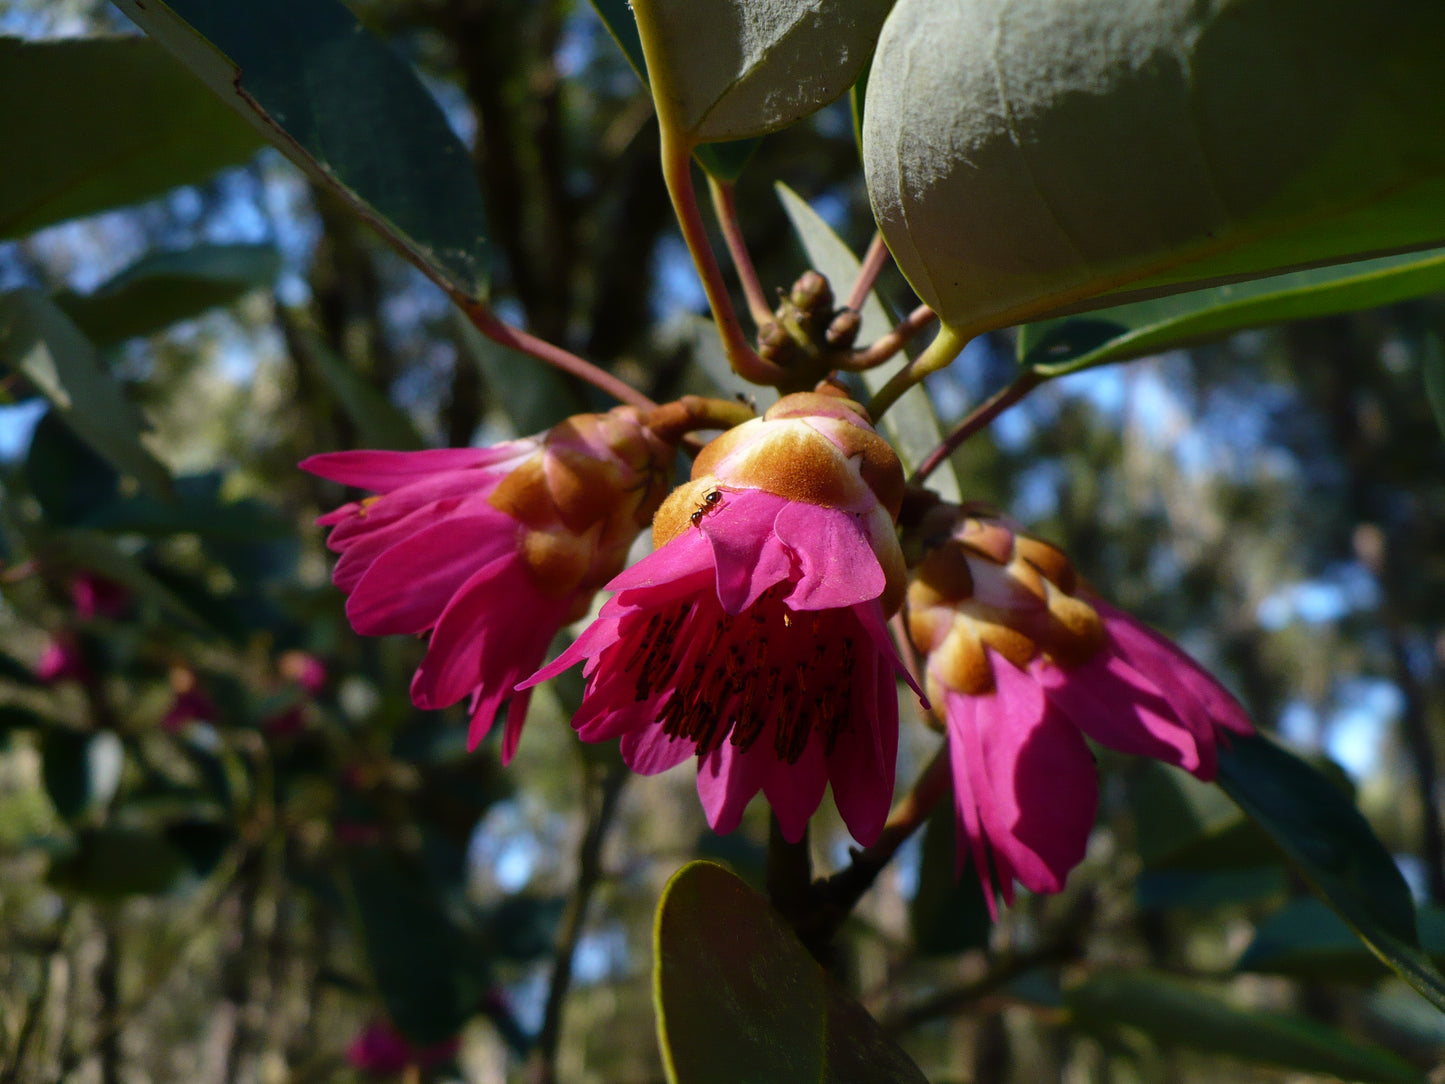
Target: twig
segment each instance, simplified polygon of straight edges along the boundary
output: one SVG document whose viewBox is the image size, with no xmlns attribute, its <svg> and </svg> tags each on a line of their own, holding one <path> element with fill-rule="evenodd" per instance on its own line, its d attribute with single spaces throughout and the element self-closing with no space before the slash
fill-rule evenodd
<svg viewBox="0 0 1445 1084">
<path fill-rule="evenodd" d="M 39 979 L 33 995 L 28 1001 L 11 1056 L 0 1075 L 0 1084 L 15 1084 L 20 1078 L 47 1002 L 49 998 L 52 974 L 55 964 L 55 957 L 59 955 L 70 916 L 69 906 L 64 904 L 57 925 L 57 931 L 50 946 L 41 958 Z"/>
<path fill-rule="evenodd" d="M 561 1032 L 562 1012 L 572 979 L 575 953 L 585 925 L 589 903 L 602 874 L 601 853 L 607 830 L 615 813 L 620 795 L 630 771 L 621 762 L 611 766 L 597 788 L 597 803 L 589 812 L 587 825 L 578 852 L 578 877 L 563 920 L 542 1024 L 538 1034 L 531 1080 L 536 1084 L 551 1084 L 556 1078 L 556 1054 Z"/>
<path fill-rule="evenodd" d="M 746 298 L 750 314 L 757 328 L 774 320 L 774 316 L 754 266 L 738 219 L 732 183 L 719 180 L 709 174 L 707 179 L 710 197 L 729 252 Z"/>
<path fill-rule="evenodd" d="M 453 297 L 479 332 L 496 343 L 522 352 L 590 384 L 621 402 L 647 409 L 655 408 L 655 402 L 623 381 L 590 362 L 564 349 L 505 323 L 498 319 L 486 304 L 473 298 Z"/>
<path fill-rule="evenodd" d="M 908 481 L 912 484 L 920 484 L 960 446 L 970 437 L 1049 378 L 1033 370 L 1027 370 L 985 402 L 960 423 L 920 464 Z"/>
<path fill-rule="evenodd" d="M 935 319 L 936 315 L 928 305 L 921 305 L 913 311 L 891 331 L 881 337 L 864 349 L 851 353 L 838 367 L 851 371 L 863 371 L 874 367 L 890 359 Z"/>
<path fill-rule="evenodd" d="M 867 405 L 869 416 L 875 423 L 907 391 L 930 374 L 947 366 L 960 354 L 967 340 L 945 324 L 941 326 L 935 338 L 923 352 L 895 374 L 882 389 L 876 393 Z"/>
<path fill-rule="evenodd" d="M 785 369 L 760 357 L 749 344 L 738 321 L 713 252 L 698 207 L 691 172 L 691 148 L 673 129 L 672 125 L 663 123 L 661 127 L 661 158 L 663 175 L 683 237 L 698 272 L 731 367 L 740 376 L 754 383 L 778 386 L 786 384 L 789 375 Z"/>
<path fill-rule="evenodd" d="M 786 839 L 777 816 L 775 812 L 771 816 L 766 871 L 766 883 L 769 899 L 775 909 L 801 934 L 811 907 L 813 890 L 809 835 L 806 828 L 801 839 L 795 843 Z"/>
<path fill-rule="evenodd" d="M 899 1012 L 881 1018 L 880 1023 L 886 1032 L 896 1035 L 939 1017 L 949 1015 L 995 992 L 1023 974 L 1039 966 L 1071 958 L 1077 952 L 1073 939 L 1065 937 L 1053 940 L 1033 950 L 1004 956 L 996 960 L 986 973 L 975 980 L 951 989 L 942 990 Z"/>
<path fill-rule="evenodd" d="M 861 310 L 879 275 L 889 259 L 890 253 L 881 233 L 876 230 L 851 289 L 847 302 L 847 308 L 857 311 Z"/>
</svg>

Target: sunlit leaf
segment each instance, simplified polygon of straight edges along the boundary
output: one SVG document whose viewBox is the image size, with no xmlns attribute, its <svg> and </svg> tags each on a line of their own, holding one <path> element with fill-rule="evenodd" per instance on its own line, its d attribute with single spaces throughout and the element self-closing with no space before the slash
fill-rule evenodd
<svg viewBox="0 0 1445 1084">
<path fill-rule="evenodd" d="M 486 219 L 470 156 L 412 69 L 390 48 L 365 30 L 338 0 L 117 0 L 117 6 L 174 54 L 317 183 L 340 196 L 393 243 L 453 291 L 473 298 L 484 295 L 489 274 Z"/>
<path fill-rule="evenodd" d="M 1263 737 L 1234 737 L 1220 753 L 1219 783 L 1299 868 L 1329 905 L 1384 962 L 1439 1008 L 1445 1009 L 1445 979 L 1420 947 L 1413 903 L 1405 880 L 1356 807 L 1317 770 Z"/>
<path fill-rule="evenodd" d="M 147 335 L 221 305 L 228 304 L 252 290 L 270 286 L 280 269 L 279 252 L 271 244 L 203 244 L 185 249 L 148 255 L 88 294 L 65 291 L 51 298 L 95 345 L 104 347 L 135 336 Z"/>
<path fill-rule="evenodd" d="M 1052 0 L 899 0 L 885 26 L 871 70 L 865 119 L 865 164 L 875 211 L 900 266 L 920 295 L 961 335 L 1069 311 L 1119 304 L 1271 273 L 1437 246 L 1445 239 L 1445 66 L 1437 43 L 1445 37 L 1445 4 L 1392 0 L 1366 6 L 1347 0 L 1243 0 L 1205 5 L 1168 0 L 1065 4 Z"/>
<path fill-rule="evenodd" d="M 815 1081 L 826 1084 L 881 1084 L 925 1079 L 858 1004 L 831 986 L 831 981 L 767 903 L 739 879 L 716 864 L 695 861 L 678 872 L 667 885 L 658 908 L 654 930 L 654 998 L 664 1065 L 671 1084 L 719 1084 Z"/>
<path fill-rule="evenodd" d="M 892 0 L 632 0 L 659 120 L 698 143 L 746 138 L 781 129 L 837 98 L 851 86 L 867 61 Z"/>
<path fill-rule="evenodd" d="M 9 166 L 0 170 L 0 238 L 19 236 L 53 223 L 154 197 L 175 186 L 203 181 L 220 168 L 241 163 L 264 144 L 258 134 L 219 103 L 158 45 L 142 37 L 26 41 L 0 37 L 0 100 L 10 104 L 0 115 L 0 143 Z"/>
<path fill-rule="evenodd" d="M 1022 364 L 1049 375 L 1060 375 L 1104 363 L 1143 356 L 1261 325 L 1385 305 L 1445 288 L 1445 251 L 1432 250 L 1240 282 L 1021 327 L 1016 351 Z"/>
<path fill-rule="evenodd" d="M 1253 1009 L 1244 1011 L 1173 979 L 1142 971 L 1108 971 L 1095 974 L 1063 995 L 1073 1023 L 1105 1035 L 1121 1027 L 1141 1032 L 1160 1046 L 1186 1048 L 1249 1062 L 1302 1071 L 1332 1074 L 1348 1080 L 1384 1084 L 1422 1084 L 1425 1075 L 1389 1050 L 1352 1038 L 1337 1029 L 1303 1016 Z"/>
<path fill-rule="evenodd" d="M 628 0 L 592 0 L 593 7 L 641 80 L 646 85 L 646 65 L 636 23 Z M 734 181 L 738 178 L 757 147 L 758 139 L 745 139 L 702 145 L 696 148 L 694 156 L 707 172 L 720 180 Z"/>
<path fill-rule="evenodd" d="M 813 269 L 826 276 L 836 293 L 847 294 L 862 265 L 849 248 L 814 210 L 787 186 L 780 183 L 774 186 Z M 913 388 L 904 394 L 884 416 L 879 425 L 897 451 L 906 471 L 911 471 L 942 441 L 942 433 L 931 402 L 922 386 Z M 890 332 L 895 324 L 874 291 L 870 292 L 860 311 L 862 319 L 858 340 L 863 346 Z M 930 476 L 930 486 L 947 500 L 960 500 L 958 481 L 951 464 L 945 463 Z M 862 379 L 871 392 L 877 392 L 908 358 L 900 353 L 900 360 L 862 373 Z"/>
<path fill-rule="evenodd" d="M 123 474 L 131 474 L 147 493 L 161 500 L 169 495 L 171 484 L 168 472 L 139 441 L 146 424 L 139 410 L 127 399 L 120 386 L 100 362 L 92 345 L 65 314 L 40 292 L 26 288 L 0 295 L 0 364 L 20 371 L 51 402 L 53 411 L 66 425 Z"/>
</svg>

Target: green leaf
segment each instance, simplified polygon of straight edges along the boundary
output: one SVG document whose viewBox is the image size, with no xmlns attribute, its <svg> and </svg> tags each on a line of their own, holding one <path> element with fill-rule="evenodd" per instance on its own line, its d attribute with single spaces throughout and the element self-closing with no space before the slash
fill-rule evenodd
<svg viewBox="0 0 1445 1084">
<path fill-rule="evenodd" d="M 65 290 L 51 298 L 95 345 L 103 348 L 133 337 L 150 334 L 219 306 L 228 304 L 254 289 L 269 287 L 280 270 L 279 252 L 271 244 L 203 244 L 187 249 L 146 256 L 87 295 Z"/>
<path fill-rule="evenodd" d="M 777 131 L 835 100 L 853 84 L 867 61 L 892 0 L 633 0 L 632 6 L 660 123 L 697 143 L 739 139 Z"/>
<path fill-rule="evenodd" d="M 1157 911 L 1187 908 L 1202 911 L 1213 911 L 1228 905 L 1254 903 L 1274 897 L 1284 897 L 1288 891 L 1288 877 L 1282 865 L 1237 869 L 1214 869 L 1206 871 L 1143 870 L 1136 880 L 1135 901 L 1141 911 Z M 1366 952 L 1355 939 L 1355 944 L 1361 953 Z"/>
<path fill-rule="evenodd" d="M 1221 336 L 1250 327 L 1385 305 L 1445 288 L 1445 250 L 1434 250 L 1270 277 L 1106 309 L 1083 317 L 1068 317 L 1022 327 L 1016 351 L 1022 364 L 1054 377 L 1104 363 L 1138 357 Z"/>
<path fill-rule="evenodd" d="M 923 837 L 917 888 L 909 906 L 909 922 L 916 948 L 921 956 L 949 955 L 987 946 L 992 924 L 977 873 L 971 862 L 957 870 L 955 813 L 951 802 L 945 802 L 930 817 Z"/>
<path fill-rule="evenodd" d="M 364 447 L 415 451 L 425 445 L 409 416 L 333 351 L 319 335 L 307 327 L 297 326 L 292 329 L 303 360 L 328 388 L 338 404 L 355 426 Z"/>
<path fill-rule="evenodd" d="M 538 366 L 529 362 L 519 353 L 487 339 L 467 320 L 458 314 L 454 321 L 461 357 L 458 362 L 477 365 L 492 393 L 491 400 L 498 404 L 518 437 L 547 430 L 569 414 L 584 411 L 586 407 L 574 388 L 559 371 L 549 366 Z"/>
<path fill-rule="evenodd" d="M 394 1024 L 413 1044 L 430 1045 L 452 1039 L 478 1009 L 490 980 L 488 967 L 466 935 L 449 916 L 427 879 L 401 860 L 378 847 L 355 848 L 347 855 L 345 866 L 350 907 L 376 986 Z"/>
<path fill-rule="evenodd" d="M 46 880 L 56 889 L 100 900 L 114 900 L 134 895 L 156 895 L 169 891 L 186 870 L 185 860 L 164 838 L 141 830 L 111 827 L 85 830 L 79 833 L 75 851 L 53 862 Z"/>
<path fill-rule="evenodd" d="M 221 168 L 243 162 L 264 144 L 257 134 L 217 102 L 164 50 L 143 37 L 71 39 L 39 42 L 0 37 L 0 100 L 14 104 L 0 115 L 0 143 L 12 167 L 0 171 L 0 238 L 20 236 L 56 222 L 151 198 L 177 186 L 199 182 Z"/>
<path fill-rule="evenodd" d="M 56 415 L 73 431 L 122 473 L 132 475 L 150 496 L 164 500 L 170 493 L 170 474 L 139 441 L 146 422 L 140 412 L 125 396 L 119 385 L 100 362 L 92 345 L 65 314 L 38 291 L 26 288 L 0 295 L 0 363 L 20 371 L 51 403 Z"/>
<path fill-rule="evenodd" d="M 475 298 L 484 295 L 489 271 L 486 216 L 469 154 L 411 68 L 389 47 L 365 30 L 338 0 L 117 0 L 117 6 L 160 42 L 321 186 L 337 194 L 393 244 L 453 293 Z"/>
<path fill-rule="evenodd" d="M 1311 896 L 1293 899 L 1258 925 L 1254 937 L 1235 965 L 1236 970 L 1281 974 L 1311 981 L 1372 983 L 1388 973 L 1379 959 L 1368 951 L 1348 925 L 1323 902 Z M 1427 906 L 1416 914 L 1420 941 L 1427 955 L 1439 966 L 1445 959 L 1445 909 Z"/>
<path fill-rule="evenodd" d="M 123 751 L 119 738 L 107 731 L 88 733 L 61 727 L 51 727 L 45 731 L 41 744 L 42 776 L 46 791 L 58 814 L 67 821 L 76 821 L 107 804 L 115 794 L 120 778 L 123 760 Z"/>
<path fill-rule="evenodd" d="M 1126 777 L 1127 794 L 1134 816 L 1136 847 L 1147 871 L 1215 871 L 1278 865 L 1279 857 L 1277 849 L 1261 829 L 1251 822 L 1218 786 L 1202 782 L 1183 771 L 1156 762 L 1143 760 L 1132 763 Z"/>
<path fill-rule="evenodd" d="M 628 0 L 592 0 L 592 6 L 642 82 L 647 86 L 646 65 L 636 23 Z M 704 144 L 696 148 L 694 156 L 702 167 L 713 177 L 726 182 L 736 181 L 757 148 L 757 138 L 709 144 Z"/>
<path fill-rule="evenodd" d="M 25 481 L 47 521 L 58 526 L 73 526 L 81 522 L 96 508 L 116 499 L 120 484 L 119 474 L 50 411 L 36 425 L 25 461 Z"/>
<path fill-rule="evenodd" d="M 36 543 L 43 548 L 49 562 L 60 570 L 95 573 L 127 589 L 138 598 L 159 606 L 162 610 L 199 628 L 209 628 L 208 623 L 183 599 L 143 566 L 140 561 L 119 547 L 113 540 L 93 531 L 75 530 L 47 532 Z"/>
<path fill-rule="evenodd" d="M 774 186 L 813 269 L 826 277 L 837 293 L 848 291 L 862 266 L 846 244 L 805 201 L 785 185 L 780 182 Z M 942 432 L 925 389 L 916 386 L 904 394 L 882 418 L 880 427 L 896 449 L 906 471 L 911 471 L 942 441 Z M 860 343 L 870 343 L 891 331 L 895 323 L 874 292 L 870 292 L 861 309 Z M 930 486 L 947 500 L 960 501 L 959 483 L 951 464 L 944 464 L 930 476 Z M 864 372 L 861 377 L 870 391 L 876 393 L 908 358 L 901 355 L 901 361 Z"/>
<path fill-rule="evenodd" d="M 925 1080 L 917 1068 L 856 1002 L 840 993 L 763 898 L 720 865 L 695 861 L 675 874 L 660 899 L 654 930 L 654 996 L 664 1067 L 671 1084 L 721 1084 L 814 1081 L 823 1084 L 867 1084 Z"/>
<path fill-rule="evenodd" d="M 1235 1009 L 1218 999 L 1172 979 L 1142 971 L 1106 971 L 1094 975 L 1063 995 L 1074 1024 L 1111 1037 L 1120 1027 L 1136 1030 L 1161 1046 L 1184 1048 L 1298 1071 L 1328 1073 L 1348 1080 L 1383 1084 L 1423 1084 L 1425 1075 L 1389 1050 L 1356 1039 L 1307 1017 L 1284 1013 Z"/>
<path fill-rule="evenodd" d="M 1228 747 L 1220 750 L 1219 784 L 1299 868 L 1326 901 L 1378 957 L 1439 1008 L 1445 1009 L 1445 979 L 1419 946 L 1413 902 L 1402 875 L 1355 806 L 1318 771 L 1262 736 L 1232 737 Z"/>
<path fill-rule="evenodd" d="M 273 508 L 253 499 L 222 502 L 204 490 L 210 487 L 194 483 L 209 480 L 209 475 L 183 477 L 176 480 L 177 499 L 173 502 L 157 502 L 143 496 L 116 498 L 93 505 L 77 525 L 107 532 L 137 534 L 160 538 L 182 533 L 195 533 L 207 539 L 248 542 L 270 539 L 291 539 L 295 528 Z"/>
<path fill-rule="evenodd" d="M 1060 4 L 1055 0 L 899 0 L 885 25 L 871 71 L 865 120 L 865 166 L 874 208 L 897 262 L 920 295 L 959 334 L 1280 272 L 1439 246 L 1445 238 L 1445 72 L 1437 42 L 1445 38 L 1445 4 L 1392 0 L 1366 6 L 1347 0 L 1243 0 L 1205 5 L 1163 0 Z"/>
</svg>

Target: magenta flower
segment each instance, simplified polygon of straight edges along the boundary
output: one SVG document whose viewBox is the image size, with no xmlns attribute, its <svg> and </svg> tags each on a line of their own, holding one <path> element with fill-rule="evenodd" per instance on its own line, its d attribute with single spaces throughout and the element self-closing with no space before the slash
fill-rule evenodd
<svg viewBox="0 0 1445 1084">
<path fill-rule="evenodd" d="M 49 685 L 69 680 L 83 680 L 89 675 L 83 655 L 74 638 L 67 634 L 60 634 L 49 640 L 35 664 L 34 673 L 39 682 Z"/>
<path fill-rule="evenodd" d="M 907 593 L 910 638 L 927 657 L 926 685 L 948 733 L 959 833 L 959 864 L 970 850 L 992 911 L 994 907 L 993 877 L 1006 903 L 1013 903 L 1015 880 L 1034 892 L 1059 892 L 1069 871 L 1082 859 L 1095 816 L 1098 794 L 1096 767 L 1084 736 L 1124 753 L 1154 757 L 1209 780 L 1217 773 L 1217 746 L 1227 732 L 1250 734 L 1254 729 L 1237 701 L 1178 647 L 1082 589 L 1067 558 L 1055 548 L 1023 534 L 1015 524 L 987 512 L 939 505 L 925 522 L 925 532 L 942 541 L 923 558 Z"/>
<path fill-rule="evenodd" d="M 645 428 L 637 410 L 623 406 L 605 414 L 575 416 L 541 435 L 484 449 L 450 449 L 414 452 L 360 451 L 315 455 L 299 465 L 313 474 L 380 494 L 342 507 L 318 520 L 333 527 L 327 545 L 340 554 L 332 579 L 348 596 L 346 612 L 355 630 L 363 635 L 429 634 L 428 649 L 411 685 L 412 701 L 422 709 L 442 708 L 470 696 L 469 747 L 474 748 L 488 731 L 502 702 L 511 698 L 503 744 L 504 762 L 515 752 L 530 696 L 513 694 L 513 686 L 539 665 L 553 636 L 564 625 L 584 615 L 596 590 L 621 568 L 630 545 L 662 500 L 676 447 Z"/>
<path fill-rule="evenodd" d="M 903 564 L 892 522 L 903 488 L 897 459 L 851 404 L 830 395 L 786 396 L 764 416 L 729 431 L 706 448 L 696 462 L 692 481 L 669 497 L 654 521 L 655 552 L 606 585 L 618 594 L 604 605 L 597 620 L 560 657 L 523 684 L 528 688 L 585 659 L 586 691 L 573 725 L 585 741 L 620 738 L 623 757 L 635 771 L 652 775 L 696 756 L 699 795 L 710 825 L 724 834 L 736 828 L 748 802 L 761 789 L 789 840 L 799 840 L 828 783 L 852 836 L 866 844 L 878 838 L 892 795 L 897 746 L 897 698 L 894 675 L 902 669 L 884 623 L 901 599 Z"/>
<path fill-rule="evenodd" d="M 97 616 L 116 618 L 123 614 L 131 599 L 130 590 L 103 577 L 83 572 L 73 580 L 70 586 L 72 600 L 80 617 L 87 620 Z"/>
<path fill-rule="evenodd" d="M 347 1047 L 347 1061 L 355 1068 L 373 1076 L 397 1076 L 412 1066 L 424 1069 L 432 1068 L 452 1059 L 460 1048 L 459 1038 L 424 1046 L 413 1044 L 397 1031 L 389 1021 L 382 1019 L 369 1024 Z"/>
</svg>

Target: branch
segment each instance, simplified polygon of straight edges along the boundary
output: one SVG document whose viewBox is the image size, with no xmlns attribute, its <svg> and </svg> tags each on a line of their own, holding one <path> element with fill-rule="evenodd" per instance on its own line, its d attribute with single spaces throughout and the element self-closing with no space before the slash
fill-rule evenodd
<svg viewBox="0 0 1445 1084">
<path fill-rule="evenodd" d="M 940 370 L 955 360 L 966 344 L 966 340 L 947 325 L 942 325 L 936 337 L 920 355 L 897 372 L 880 391 L 876 393 L 867 405 L 869 416 L 875 422 L 906 392 L 933 372 Z"/>
<path fill-rule="evenodd" d="M 880 231 L 876 230 L 851 289 L 846 306 L 856 312 L 861 310 L 879 275 L 889 259 L 890 254 Z"/>
<path fill-rule="evenodd" d="M 707 179 L 711 201 L 746 298 L 750 314 L 756 327 L 760 328 L 775 319 L 753 264 L 737 215 L 732 183 L 720 181 L 709 174 Z"/>
<path fill-rule="evenodd" d="M 455 300 L 480 332 L 496 343 L 524 353 L 590 384 L 621 402 L 645 409 L 656 408 L 655 402 L 612 374 L 564 349 L 504 323 L 496 317 L 485 303 L 477 300 L 453 296 Z"/>
<path fill-rule="evenodd" d="M 908 481 L 912 484 L 920 484 L 960 446 L 970 437 L 1049 378 L 1033 370 L 1027 370 L 1010 384 L 998 392 L 964 419 L 922 462 Z"/>
<path fill-rule="evenodd" d="M 863 371 L 874 367 L 890 359 L 935 319 L 936 315 L 928 305 L 920 305 L 891 331 L 881 337 L 869 346 L 846 357 L 839 367 L 851 371 Z"/>
<path fill-rule="evenodd" d="M 556 1078 L 556 1054 L 561 1032 L 562 1012 L 572 978 L 575 953 L 584 927 L 591 898 L 601 877 L 601 852 L 607 830 L 615 813 L 620 794 L 629 774 L 627 767 L 619 761 L 608 769 L 605 776 L 597 786 L 597 803 L 589 812 L 587 825 L 578 852 L 578 878 L 564 918 L 549 988 L 543 1022 L 538 1035 L 531 1080 L 536 1084 L 551 1084 Z"/>
</svg>

